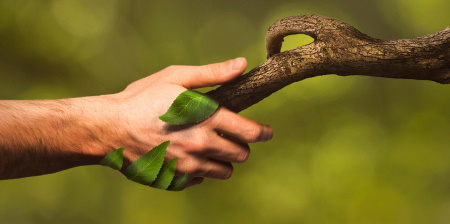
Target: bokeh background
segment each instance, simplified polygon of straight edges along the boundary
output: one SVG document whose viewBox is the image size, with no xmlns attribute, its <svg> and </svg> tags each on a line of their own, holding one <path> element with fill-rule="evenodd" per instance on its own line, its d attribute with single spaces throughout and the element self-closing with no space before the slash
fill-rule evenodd
<svg viewBox="0 0 450 224">
<path fill-rule="evenodd" d="M 245 116 L 273 126 L 276 135 L 271 142 L 252 145 L 252 154 L 247 163 L 235 165 L 235 175 L 228 181 L 208 180 L 198 186 L 179 193 L 167 192 L 135 184 L 113 170 L 98 166 L 76 168 L 55 174 L 0 182 L 0 222 L 5 224 L 72 223 L 218 223 L 337 223 L 354 224 L 450 223 L 450 87 L 427 81 L 399 80 L 364 77 L 341 77 L 330 75 L 304 81 L 291 85 L 243 112 Z M 247 57 L 250 69 L 263 62 L 265 54 L 264 45 L 265 32 L 269 25 L 279 18 L 299 14 L 318 14 L 336 18 L 349 23 L 371 36 L 384 39 L 413 38 L 438 31 L 450 25 L 450 0 L 383 0 L 371 1 L 349 0 L 280 1 L 242 0 L 191 1 L 175 0 L 166 1 L 144 0 L 129 1 L 111 0 L 56 0 L 50 1 L 1 0 L 0 8 L 0 99 L 49 99 L 113 93 L 121 90 L 129 83 L 173 64 L 199 65 L 217 62 L 241 56 Z M 289 49 L 308 39 L 300 36 L 287 39 L 283 48 Z"/>
</svg>

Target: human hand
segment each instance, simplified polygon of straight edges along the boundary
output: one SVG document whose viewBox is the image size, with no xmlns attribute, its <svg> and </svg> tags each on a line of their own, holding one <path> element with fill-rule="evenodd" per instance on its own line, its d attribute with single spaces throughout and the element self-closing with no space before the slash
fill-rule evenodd
<svg viewBox="0 0 450 224">
<path fill-rule="evenodd" d="M 179 125 L 175 126 L 162 122 L 158 117 L 164 113 L 179 94 L 187 89 L 218 85 L 227 82 L 240 75 L 245 69 L 247 63 L 243 57 L 225 62 L 202 66 L 171 66 L 152 75 L 130 84 L 124 91 L 112 95 L 102 96 L 108 103 L 102 107 L 103 112 L 107 108 L 109 115 L 108 127 L 101 138 L 105 144 L 95 144 L 101 147 L 96 150 L 89 150 L 100 152 L 99 155 L 106 154 L 115 148 L 126 147 L 124 156 L 125 162 L 125 167 L 159 144 L 167 140 L 171 141 L 166 154 L 166 161 L 179 156 L 176 169 L 176 175 L 181 175 L 187 171 L 192 179 L 188 187 L 202 182 L 203 178 L 226 179 L 230 178 L 233 171 L 232 163 L 241 163 L 247 160 L 250 150 L 248 143 L 267 141 L 272 138 L 273 132 L 271 126 L 263 125 L 234 113 L 221 106 L 209 119 L 194 125 Z"/>
<path fill-rule="evenodd" d="M 177 96 L 187 89 L 209 86 L 225 83 L 240 75 L 246 67 L 245 59 L 239 58 L 225 62 L 203 66 L 171 66 L 161 71 L 133 83 L 120 93 L 108 95 L 52 100 L 0 100 L 0 113 L 2 120 L 0 127 L 0 158 L 4 158 L 0 164 L 0 180 L 47 174 L 78 166 L 99 164 L 105 155 L 118 148 L 125 147 L 124 162 L 126 167 L 162 142 L 171 141 L 166 153 L 165 161 L 178 157 L 175 175 L 182 175 L 187 171 L 192 178 L 188 187 L 199 183 L 205 178 L 226 179 L 230 177 L 233 171 L 231 163 L 242 163 L 250 156 L 248 143 L 268 141 L 272 136 L 272 129 L 268 126 L 257 123 L 221 107 L 208 119 L 195 125 L 182 125 L 174 126 L 163 122 L 158 118 L 166 111 Z"/>
</svg>

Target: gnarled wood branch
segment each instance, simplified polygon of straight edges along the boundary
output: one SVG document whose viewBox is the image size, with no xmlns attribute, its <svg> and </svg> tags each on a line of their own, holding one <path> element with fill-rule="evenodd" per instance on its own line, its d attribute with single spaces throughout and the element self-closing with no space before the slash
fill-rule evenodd
<svg viewBox="0 0 450 224">
<path fill-rule="evenodd" d="M 233 81 L 207 93 L 211 97 L 220 102 L 222 106 L 236 112 L 241 111 L 260 101 L 273 93 L 290 84 L 307 78 L 329 74 L 336 74 L 341 76 L 356 75 L 406 79 L 429 80 L 444 84 L 450 84 L 450 29 L 448 28 L 433 34 L 413 39 L 385 41 L 367 36 L 348 24 L 331 18 L 315 15 L 298 15 L 277 20 L 269 29 L 266 38 L 267 61 Z M 315 39 L 313 43 L 286 51 L 280 53 L 283 37 L 293 34 L 307 34 Z"/>
</svg>

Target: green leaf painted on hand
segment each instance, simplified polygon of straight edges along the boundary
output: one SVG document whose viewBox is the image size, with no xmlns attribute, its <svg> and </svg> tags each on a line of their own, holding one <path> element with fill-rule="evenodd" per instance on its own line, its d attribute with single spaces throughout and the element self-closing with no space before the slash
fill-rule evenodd
<svg viewBox="0 0 450 224">
<path fill-rule="evenodd" d="M 165 114 L 159 117 L 163 121 L 170 124 L 175 125 L 180 125 L 184 124 L 197 123 L 202 121 L 208 118 L 218 109 L 219 103 L 202 93 L 198 92 L 194 90 L 186 90 L 179 95 L 174 101 Z"/>
<path fill-rule="evenodd" d="M 175 177 L 170 185 L 167 189 L 167 190 L 172 191 L 180 191 L 184 189 L 188 183 L 189 181 L 189 176 L 187 170 L 186 172 L 183 176 L 179 176 Z"/>
<path fill-rule="evenodd" d="M 167 146 L 169 145 L 170 141 L 167 141 L 157 146 L 150 151 L 134 162 L 126 169 L 125 174 L 126 177 L 131 180 L 145 185 L 151 185 L 156 178 L 158 174 L 162 167 Z"/>
<path fill-rule="evenodd" d="M 168 188 L 174 177 L 175 173 L 176 164 L 178 159 L 178 157 L 177 157 L 173 159 L 163 164 L 163 165 L 156 179 L 152 184 L 151 187 L 153 187 L 164 190 Z"/>
<path fill-rule="evenodd" d="M 122 166 L 123 162 L 123 153 L 125 149 L 126 148 L 120 148 L 118 149 L 113 151 L 108 154 L 104 157 L 100 163 L 100 165 L 107 166 L 116 170 L 120 170 Z"/>
<path fill-rule="evenodd" d="M 172 191 L 182 191 L 189 182 L 189 176 L 187 170 L 185 175 L 176 177 L 174 176 L 178 157 L 175 158 L 163 164 L 164 159 L 167 147 L 171 141 L 167 141 L 157 146 L 127 167 L 125 174 L 127 178 L 138 183 L 160 189 L 164 189 Z M 106 155 L 101 162 L 100 165 L 107 166 L 117 170 L 121 169 L 123 162 L 123 153 L 126 148 L 120 148 Z"/>
</svg>

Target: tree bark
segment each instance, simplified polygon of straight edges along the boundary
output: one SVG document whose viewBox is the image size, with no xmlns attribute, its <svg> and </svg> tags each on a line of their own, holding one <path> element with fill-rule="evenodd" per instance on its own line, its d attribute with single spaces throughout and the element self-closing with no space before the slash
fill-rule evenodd
<svg viewBox="0 0 450 224">
<path fill-rule="evenodd" d="M 260 101 L 273 93 L 290 84 L 308 78 L 329 74 L 336 74 L 341 76 L 356 75 L 406 79 L 429 80 L 444 84 L 450 84 L 450 29 L 447 28 L 439 32 L 414 39 L 407 39 L 386 41 L 369 37 L 346 23 L 326 17 L 315 15 L 298 15 L 277 20 L 269 29 L 266 38 L 267 60 L 244 75 L 233 81 L 207 93 L 211 97 L 217 100 L 223 106 L 235 112 L 241 111 Z M 308 45 L 295 48 L 280 53 L 283 37 L 293 34 L 305 34 L 314 38 L 314 42 Z"/>
</svg>

